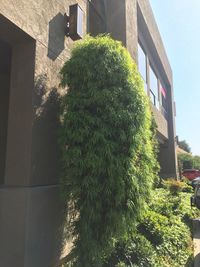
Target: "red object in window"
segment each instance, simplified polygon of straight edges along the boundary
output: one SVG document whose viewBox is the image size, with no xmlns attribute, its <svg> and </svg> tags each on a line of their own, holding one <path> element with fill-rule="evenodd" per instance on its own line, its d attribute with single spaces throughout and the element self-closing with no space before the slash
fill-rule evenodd
<svg viewBox="0 0 200 267">
<path fill-rule="evenodd" d="M 189 170 L 184 170 L 182 174 L 183 176 L 190 180 L 192 180 L 198 177 L 200 177 L 200 170 L 192 169 L 187 169 Z"/>
<path fill-rule="evenodd" d="M 160 88 L 161 92 L 165 99 L 166 97 L 166 89 L 161 86 Z"/>
</svg>

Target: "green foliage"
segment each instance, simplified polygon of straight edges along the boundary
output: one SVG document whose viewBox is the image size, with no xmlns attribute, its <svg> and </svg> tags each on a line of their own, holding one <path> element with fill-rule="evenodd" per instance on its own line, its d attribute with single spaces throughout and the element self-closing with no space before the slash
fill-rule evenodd
<svg viewBox="0 0 200 267">
<path fill-rule="evenodd" d="M 200 156 L 193 156 L 193 168 L 196 169 L 200 169 Z"/>
<path fill-rule="evenodd" d="M 87 37 L 84 41 L 78 42 L 72 51 L 71 59 L 66 62 L 61 72 L 61 86 L 68 86 L 68 93 L 63 97 L 61 115 L 62 126 L 60 132 L 60 142 L 62 150 L 63 176 L 62 181 L 65 198 L 73 203 L 77 214 L 73 223 L 74 247 L 71 254 L 72 266 L 81 267 L 101 267 L 107 256 L 111 254 L 116 242 L 129 231 L 140 217 L 144 210 L 145 202 L 149 198 L 152 185 L 158 168 L 155 156 L 154 138 L 151 130 L 152 124 L 149 101 L 144 91 L 142 82 L 136 66 L 125 48 L 118 42 L 107 36 L 102 36 L 95 38 Z"/>
<path fill-rule="evenodd" d="M 188 154 L 182 153 L 178 155 L 178 159 L 180 166 L 182 170 L 187 169 L 200 169 L 200 156 L 193 156 L 190 154 Z"/>
<path fill-rule="evenodd" d="M 158 174 L 158 173 L 160 170 L 160 166 L 158 162 L 158 158 L 159 148 L 157 137 L 157 125 L 153 115 L 153 112 L 152 115 L 151 128 L 151 134 L 152 132 L 151 139 L 153 150 L 153 155 L 155 160 L 154 161 L 154 168 L 153 170 L 154 174 Z M 160 186 L 159 185 L 161 181 L 158 175 L 155 175 L 154 180 L 154 187 Z"/>
<path fill-rule="evenodd" d="M 191 251 L 187 251 L 189 245 L 190 239 L 190 233 L 188 228 L 179 218 L 171 216 L 169 217 L 160 214 L 153 211 L 150 211 L 145 217 L 139 228 L 139 230 L 153 245 L 155 249 L 158 256 L 163 259 L 163 261 L 167 262 L 171 264 L 171 266 L 183 266 L 184 262 L 186 262 L 189 255 Z"/>
<path fill-rule="evenodd" d="M 183 141 L 179 141 L 178 144 L 180 148 L 189 153 L 191 153 L 191 149 L 188 143 L 184 140 Z"/>
<path fill-rule="evenodd" d="M 169 223 L 167 217 L 153 211 L 148 211 L 145 215 L 143 221 L 139 226 L 139 231 L 149 240 L 155 245 L 158 245 L 163 243 L 164 241 L 164 235 L 166 231 L 168 224 Z"/>
<path fill-rule="evenodd" d="M 182 170 L 187 169 L 192 169 L 193 167 L 193 156 L 189 154 L 182 153 L 178 155 L 178 159 L 180 166 Z"/>
<path fill-rule="evenodd" d="M 168 189 L 171 193 L 172 194 L 177 195 L 181 192 L 183 191 L 186 192 L 192 192 L 193 190 L 193 188 L 189 185 L 186 183 L 182 181 L 178 181 L 172 178 L 173 179 L 169 179 L 165 181 L 163 181 L 163 186 Z"/>
<path fill-rule="evenodd" d="M 184 192 L 180 192 L 176 195 L 172 194 L 168 186 L 163 188 L 155 189 L 153 196 L 148 209 L 140 223 L 138 224 L 137 231 L 133 232 L 128 238 L 119 244 L 115 252 L 107 263 L 106 267 L 116 267 L 118 262 L 123 262 L 125 267 L 191 267 L 193 266 L 192 234 L 192 218 L 199 217 L 199 210 L 190 208 L 190 198 L 191 194 Z"/>
<path fill-rule="evenodd" d="M 114 267 L 118 266 L 120 261 L 121 266 L 130 267 L 134 266 L 143 267 L 152 266 L 156 267 L 156 263 L 157 261 L 156 257 L 156 253 L 150 241 L 146 239 L 143 235 L 133 232 L 135 233 L 131 235 L 130 234 L 128 239 L 118 244 L 116 248 L 114 253 L 111 256 L 109 260 L 105 265 L 105 267 Z"/>
</svg>

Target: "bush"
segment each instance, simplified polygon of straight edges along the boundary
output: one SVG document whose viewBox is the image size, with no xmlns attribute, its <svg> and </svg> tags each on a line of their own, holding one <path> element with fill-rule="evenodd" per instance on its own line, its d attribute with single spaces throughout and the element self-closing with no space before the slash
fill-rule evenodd
<svg viewBox="0 0 200 267">
<path fill-rule="evenodd" d="M 113 267 L 120 266 L 119 264 L 126 267 L 134 266 L 135 267 L 147 267 L 149 266 L 156 267 L 156 253 L 152 245 L 143 235 L 137 233 L 133 233 L 131 237 L 129 236 L 128 240 L 126 240 L 118 244 L 115 251 L 112 255 L 107 263 L 104 267 Z"/>
<path fill-rule="evenodd" d="M 191 267 L 193 263 L 193 258 L 192 237 L 192 228 L 191 228 L 192 219 L 199 216 L 199 210 L 190 208 L 190 193 L 182 192 L 177 195 L 171 194 L 168 188 L 160 188 L 155 190 L 148 210 L 139 224 L 136 231 L 129 235 L 127 239 L 120 243 L 110 259 L 106 267 L 116 267 L 118 262 L 123 262 L 125 267 L 133 267 L 131 266 L 140 267 L 142 266 L 147 267 L 177 267 L 184 266 Z"/>
<path fill-rule="evenodd" d="M 141 224 L 140 229 L 144 227 L 146 231 L 142 231 L 145 237 L 153 244 L 157 254 L 160 259 L 162 258 L 163 262 L 165 262 L 174 267 L 177 266 L 184 266 L 185 261 L 186 262 L 192 251 L 189 249 L 190 241 L 191 241 L 190 232 L 188 228 L 180 219 L 176 217 L 172 217 L 168 218 L 167 217 L 151 211 L 147 218 L 145 215 L 144 221 Z"/>
<path fill-rule="evenodd" d="M 187 225 L 192 229 L 192 219 L 199 216 L 200 214 L 198 209 L 196 208 L 191 208 L 190 204 L 190 200 L 191 194 L 184 192 L 179 193 L 179 195 L 175 195 L 171 194 L 168 190 L 162 189 L 157 189 L 154 191 L 154 195 L 149 208 L 154 211 L 169 218 L 173 216 L 177 216 L 179 218 Z"/>
<path fill-rule="evenodd" d="M 170 179 L 166 181 L 163 181 L 163 186 L 167 188 L 171 193 L 172 194 L 176 195 L 180 193 L 182 191 L 183 191 L 184 188 L 188 186 L 183 182 L 179 181 L 178 181 L 174 179 Z"/>
<path fill-rule="evenodd" d="M 156 246 L 157 254 L 164 262 L 168 264 L 167 266 L 191 266 L 191 256 L 193 252 L 192 247 L 192 219 L 199 216 L 199 211 L 195 208 L 191 209 L 190 204 L 190 199 L 191 193 L 181 192 L 177 195 L 172 194 L 168 187 L 155 190 L 151 203 L 149 207 L 151 214 L 153 211 L 153 216 L 148 216 L 148 221 L 151 221 L 146 223 L 146 218 L 144 218 L 144 222 L 140 225 L 151 225 L 150 229 L 152 234 L 152 228 L 155 232 L 155 228 L 159 233 L 162 233 L 162 238 L 163 242 Z M 161 214 L 166 219 L 162 221 L 158 219 Z M 157 215 L 157 220 L 155 220 L 155 212 Z"/>
<path fill-rule="evenodd" d="M 145 215 L 143 220 L 142 222 L 139 226 L 139 232 L 143 234 L 148 240 L 152 242 L 152 244 L 157 245 L 162 244 L 164 240 L 165 233 L 166 233 L 169 222 L 167 217 L 153 211 L 148 211 Z"/>
<path fill-rule="evenodd" d="M 69 87 L 67 94 L 63 97 L 61 115 L 62 126 L 60 132 L 60 141 L 62 152 L 63 174 L 62 184 L 65 197 L 74 204 L 77 215 L 73 224 L 74 248 L 71 254 L 74 261 L 74 265 L 83 267 L 102 266 L 103 261 L 111 252 L 115 245 L 115 241 L 121 238 L 136 222 L 144 209 L 144 203 L 149 197 L 151 188 L 155 175 L 157 163 L 155 158 L 153 136 L 151 129 L 152 124 L 149 101 L 144 91 L 142 82 L 136 66 L 125 48 L 118 42 L 106 36 L 94 38 L 88 37 L 82 42 L 78 42 L 72 51 L 71 59 L 66 62 L 61 72 L 61 85 Z"/>
</svg>

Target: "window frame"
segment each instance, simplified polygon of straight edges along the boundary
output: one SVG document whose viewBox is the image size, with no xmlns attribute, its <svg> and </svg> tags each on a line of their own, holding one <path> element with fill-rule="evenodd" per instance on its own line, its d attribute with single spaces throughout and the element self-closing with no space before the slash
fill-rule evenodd
<svg viewBox="0 0 200 267">
<path fill-rule="evenodd" d="M 159 110 L 160 108 L 160 103 L 159 94 L 160 90 L 159 85 L 159 79 L 157 74 L 154 68 L 153 67 L 151 62 L 149 62 L 149 83 L 150 99 L 152 100 L 151 94 L 153 96 L 153 100 L 152 102 L 157 109 Z M 156 82 L 155 80 L 156 84 L 156 88 L 152 88 L 152 82 L 151 84 L 152 78 L 150 77 L 152 77 L 151 73 L 155 76 Z M 157 94 L 157 96 L 155 93 L 155 89 Z"/>
<path fill-rule="evenodd" d="M 138 40 L 138 70 L 142 79 L 144 83 L 145 90 L 148 94 L 148 56 L 143 46 L 139 40 Z M 144 77 L 143 73 L 144 74 L 140 67 L 142 64 L 139 63 L 141 62 L 140 59 L 141 57 L 139 55 L 140 55 L 140 51 L 141 51 L 143 55 L 145 60 L 144 61 L 143 63 L 145 63 L 144 70 L 145 68 L 145 77 Z"/>
<path fill-rule="evenodd" d="M 147 83 L 147 54 L 144 48 L 143 47 L 139 41 L 138 44 L 138 69 L 141 76 L 146 83 Z M 143 75 L 141 71 L 140 70 L 140 60 L 139 62 L 140 56 L 139 58 L 140 52 L 139 54 L 140 49 L 143 54 L 145 58 L 145 78 Z"/>
</svg>

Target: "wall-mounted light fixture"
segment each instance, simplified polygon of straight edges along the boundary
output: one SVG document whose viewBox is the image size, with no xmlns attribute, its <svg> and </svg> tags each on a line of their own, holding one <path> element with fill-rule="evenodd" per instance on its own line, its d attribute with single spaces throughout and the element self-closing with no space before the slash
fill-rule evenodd
<svg viewBox="0 0 200 267">
<path fill-rule="evenodd" d="M 69 6 L 69 16 L 67 16 L 67 36 L 71 37 L 72 40 L 76 40 L 84 38 L 83 37 L 83 11 L 78 4 L 74 4 L 74 5 Z"/>
</svg>

